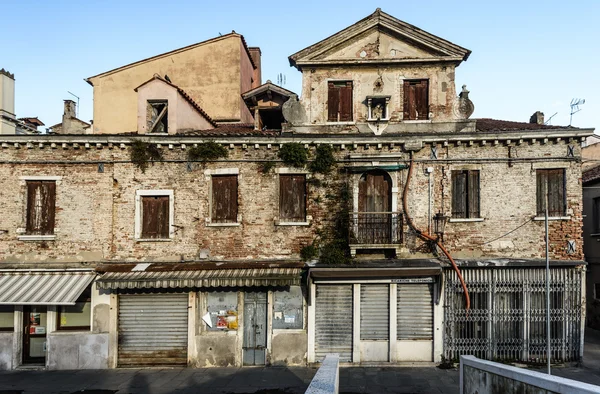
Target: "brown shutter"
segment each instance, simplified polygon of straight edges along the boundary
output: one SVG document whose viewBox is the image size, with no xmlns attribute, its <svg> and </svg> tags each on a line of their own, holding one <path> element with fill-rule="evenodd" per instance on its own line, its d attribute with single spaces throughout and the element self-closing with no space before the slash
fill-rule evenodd
<svg viewBox="0 0 600 394">
<path fill-rule="evenodd" d="M 469 179 L 468 180 L 468 196 L 469 218 L 480 218 L 480 175 L 478 170 L 468 172 Z"/>
<path fill-rule="evenodd" d="M 149 239 L 160 238 L 169 238 L 169 196 L 142 196 L 142 232 L 141 237 Z"/>
<path fill-rule="evenodd" d="M 42 204 L 42 215 L 41 226 L 40 230 L 42 235 L 50 235 L 54 234 L 55 218 L 55 207 L 56 185 L 55 181 L 43 181 L 41 190 Z"/>
<path fill-rule="evenodd" d="M 31 181 L 27 181 L 27 207 L 26 230 L 26 234 L 31 234 L 35 233 L 39 230 L 38 217 L 40 213 L 36 207 L 36 195 L 41 187 L 41 182 Z"/>
<path fill-rule="evenodd" d="M 340 103 L 339 96 L 339 89 L 335 87 L 333 82 L 328 82 L 328 121 L 333 122 L 338 121 L 339 101 Z"/>
<path fill-rule="evenodd" d="M 452 217 L 457 218 L 466 218 L 467 210 L 466 202 L 467 198 L 467 171 L 452 171 Z"/>
<path fill-rule="evenodd" d="M 238 205 L 237 196 L 237 175 L 229 175 L 225 176 L 212 176 L 212 221 L 218 223 L 233 223 L 237 222 Z"/>
<path fill-rule="evenodd" d="M 411 118 L 411 101 L 413 104 L 413 108 L 414 106 L 414 96 L 415 95 L 411 95 L 411 90 L 410 81 L 405 80 L 404 83 L 403 92 L 404 100 L 404 112 L 403 119 L 406 120 L 410 120 Z"/>
<path fill-rule="evenodd" d="M 536 181 L 537 213 L 538 216 L 545 216 L 545 203 L 547 188 L 546 189 L 547 183 L 547 175 L 546 171 L 542 170 L 537 170 L 536 175 Z"/>
<path fill-rule="evenodd" d="M 428 80 L 423 80 L 414 86 L 415 90 L 415 108 L 416 114 L 415 118 L 420 120 L 424 120 L 428 119 L 429 110 L 428 95 Z"/>
<path fill-rule="evenodd" d="M 564 181 L 564 169 L 553 169 L 551 170 L 547 170 L 548 206 L 549 216 L 562 216 L 565 214 Z"/>
<path fill-rule="evenodd" d="M 353 94 L 352 89 L 353 89 L 351 80 L 350 82 L 346 82 L 346 86 L 340 88 L 340 121 L 352 121 L 353 117 L 353 107 L 352 102 Z"/>
<path fill-rule="evenodd" d="M 304 222 L 306 219 L 306 190 L 305 175 L 280 175 L 280 219 L 291 222 Z"/>
</svg>

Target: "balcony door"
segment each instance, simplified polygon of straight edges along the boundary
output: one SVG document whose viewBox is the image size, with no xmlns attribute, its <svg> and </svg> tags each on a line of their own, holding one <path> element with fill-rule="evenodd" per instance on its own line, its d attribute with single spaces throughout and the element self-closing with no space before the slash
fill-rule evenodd
<svg viewBox="0 0 600 394">
<path fill-rule="evenodd" d="M 384 171 L 371 171 L 362 175 L 359 182 L 358 217 L 357 236 L 359 243 L 366 244 L 388 244 L 393 243 L 392 236 L 392 181 L 389 175 Z"/>
</svg>

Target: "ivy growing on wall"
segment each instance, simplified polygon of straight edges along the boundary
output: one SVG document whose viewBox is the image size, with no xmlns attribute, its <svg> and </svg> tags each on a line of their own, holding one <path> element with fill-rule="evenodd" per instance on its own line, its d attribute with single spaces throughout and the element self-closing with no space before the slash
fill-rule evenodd
<svg viewBox="0 0 600 394">
<path fill-rule="evenodd" d="M 151 162 L 159 161 L 163 159 L 162 153 L 155 144 L 151 144 L 147 142 L 139 140 L 133 140 L 131 146 L 130 157 L 133 164 L 144 173 L 148 167 L 148 163 Z"/>
<path fill-rule="evenodd" d="M 334 148 L 330 145 L 319 145 L 316 149 L 315 159 L 313 161 L 310 166 L 311 172 L 316 173 L 329 174 L 334 166 L 335 166 L 336 160 L 334 156 Z"/>
<path fill-rule="evenodd" d="M 213 141 L 209 141 L 192 147 L 187 150 L 187 156 L 189 161 L 196 161 L 205 162 L 219 159 L 228 157 L 228 152 L 226 148 L 220 144 L 216 143 Z"/>
<path fill-rule="evenodd" d="M 287 143 L 283 144 L 278 153 L 279 158 L 287 165 L 299 168 L 303 168 L 307 164 L 308 160 L 308 151 L 302 144 L 298 143 Z"/>
</svg>

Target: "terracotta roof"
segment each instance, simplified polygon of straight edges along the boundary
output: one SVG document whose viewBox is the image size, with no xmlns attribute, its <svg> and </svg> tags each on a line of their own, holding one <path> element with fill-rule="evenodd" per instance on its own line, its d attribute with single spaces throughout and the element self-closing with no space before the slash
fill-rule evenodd
<svg viewBox="0 0 600 394">
<path fill-rule="evenodd" d="M 600 165 L 597 165 L 593 167 L 588 169 L 587 169 L 582 172 L 582 181 L 584 184 L 586 183 L 595 181 L 600 180 Z"/>
<path fill-rule="evenodd" d="M 214 127 L 217 127 L 217 125 L 213 119 L 188 95 L 185 91 L 178 86 L 171 82 L 163 78 L 159 75 L 155 73 L 152 78 L 145 82 L 140 85 L 133 90 L 137 92 L 138 89 L 143 86 L 154 80 L 159 80 L 166 84 L 167 84 L 175 88 L 182 96 L 193 107 Z"/>
<path fill-rule="evenodd" d="M 552 129 L 557 129 L 568 128 L 564 126 L 546 125 L 541 125 L 533 123 L 521 122 L 508 121 L 504 120 L 499 120 L 487 118 L 476 119 L 476 129 L 479 131 L 506 131 L 529 130 Z"/>
<path fill-rule="evenodd" d="M 91 124 L 87 122 L 81 120 L 75 117 L 71 118 L 71 119 L 79 122 L 85 125 L 86 126 L 91 126 Z M 62 122 L 61 122 L 51 126 L 50 127 L 50 128 L 54 128 L 62 125 Z"/>
<path fill-rule="evenodd" d="M 17 119 L 29 123 L 40 126 L 44 126 L 45 124 L 40 120 L 36 117 L 23 117 L 25 118 L 21 118 Z"/>
<path fill-rule="evenodd" d="M 261 85 L 246 92 L 242 93 L 242 97 L 245 99 L 259 94 L 270 90 L 283 96 L 287 97 L 291 97 L 292 95 L 296 95 L 295 93 L 289 90 L 277 85 L 273 83 L 268 79 L 267 82 Z"/>
<path fill-rule="evenodd" d="M 205 262 L 199 261 L 180 263 L 158 262 L 149 264 L 143 272 L 166 272 L 179 271 L 202 270 L 233 269 L 279 268 L 300 268 L 304 267 L 304 263 L 300 261 L 294 261 L 275 260 L 271 261 L 224 261 L 220 262 L 208 261 Z M 129 272 L 138 265 L 135 263 L 110 263 L 101 265 L 96 268 L 96 272 L 104 273 L 105 272 Z"/>
<path fill-rule="evenodd" d="M 280 134 L 281 130 L 254 130 L 254 124 L 219 124 L 215 129 L 186 131 L 179 133 L 180 135 L 201 136 L 275 136 Z"/>
<path fill-rule="evenodd" d="M 173 55 L 173 54 L 191 49 L 197 46 L 204 45 L 214 41 L 216 41 L 227 38 L 233 36 L 240 37 L 241 40 L 247 53 L 253 68 L 257 68 L 253 60 L 246 42 L 244 36 L 232 31 L 231 33 L 216 37 L 187 46 L 147 58 L 131 63 L 106 71 L 84 79 L 88 83 L 93 86 L 91 79 L 113 73 L 121 70 L 127 68 L 131 67 L 144 62 L 167 56 Z"/>
</svg>

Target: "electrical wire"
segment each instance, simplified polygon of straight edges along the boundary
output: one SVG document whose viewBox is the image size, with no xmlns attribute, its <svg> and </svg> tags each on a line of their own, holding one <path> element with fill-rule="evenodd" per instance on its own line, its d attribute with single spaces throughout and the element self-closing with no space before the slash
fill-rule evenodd
<svg viewBox="0 0 600 394">
<path fill-rule="evenodd" d="M 531 218 L 517 227 L 502 235 L 489 241 L 479 244 L 480 245 L 485 245 L 491 243 L 508 235 L 509 235 L 527 224 L 528 223 L 533 221 L 534 219 L 534 217 Z"/>
</svg>

